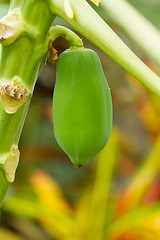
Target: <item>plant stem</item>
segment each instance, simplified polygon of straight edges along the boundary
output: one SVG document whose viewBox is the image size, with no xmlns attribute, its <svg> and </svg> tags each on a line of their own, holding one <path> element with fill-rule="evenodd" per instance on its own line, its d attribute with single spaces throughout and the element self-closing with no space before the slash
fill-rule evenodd
<svg viewBox="0 0 160 240">
<path fill-rule="evenodd" d="M 100 3 L 100 7 L 104 9 L 105 10 L 107 15 L 109 15 L 110 19 L 112 20 L 124 30 L 140 47 L 152 60 L 160 66 L 160 32 L 146 19 L 133 7 L 126 1 L 122 0 L 101 0 Z"/>
<path fill-rule="evenodd" d="M 0 168 L 0 205 L 1 207 L 2 200 L 4 197 L 7 191 L 10 184 L 6 179 L 5 174 L 3 170 L 3 169 Z"/>
<path fill-rule="evenodd" d="M 59 16 L 71 25 L 74 29 L 78 31 L 92 42 L 103 51 L 111 57 L 125 69 L 129 72 L 135 77 L 151 91 L 160 97 L 160 78 L 153 72 L 133 53 L 120 39 L 113 31 L 101 18 L 91 7 L 85 0 L 72 0 L 68 1 L 70 5 L 69 5 L 68 9 L 65 8 L 65 4 L 66 0 L 48 0 L 50 9 L 54 14 Z M 72 14 L 69 13 L 72 11 Z"/>
<path fill-rule="evenodd" d="M 15 27 L 13 34 L 19 37 L 10 45 L 8 41 L 6 45 L 0 45 L 0 82 L 1 86 L 0 113 L 0 203 L 2 202 L 4 195 L 8 188 L 10 179 L 14 179 L 14 174 L 16 169 L 12 169 L 12 165 L 17 166 L 18 148 L 18 143 L 31 98 L 36 81 L 39 73 L 46 60 L 48 50 L 48 46 L 46 46 L 47 33 L 55 17 L 50 11 L 46 2 L 45 1 L 27 0 L 12 0 L 10 5 L 9 16 L 14 16 L 20 26 L 22 22 L 22 34 L 20 36 L 16 35 L 19 30 Z M 20 102 L 20 100 L 15 99 L 10 96 L 6 95 L 7 100 L 2 98 L 3 88 L 5 82 L 7 82 L 9 89 L 16 88 L 20 86 L 20 90 L 26 90 L 29 94 L 29 96 L 25 103 L 20 108 L 16 110 L 14 114 L 10 114 L 4 109 L 5 101 L 11 103 Z M 3 18 L 1 22 L 2 30 L 3 31 Z M 10 25 L 9 21 L 4 23 Z M 4 93 L 6 90 L 6 85 L 4 88 Z M 14 157 L 16 162 L 14 163 Z M 9 161 L 9 167 L 7 161 Z"/>
</svg>

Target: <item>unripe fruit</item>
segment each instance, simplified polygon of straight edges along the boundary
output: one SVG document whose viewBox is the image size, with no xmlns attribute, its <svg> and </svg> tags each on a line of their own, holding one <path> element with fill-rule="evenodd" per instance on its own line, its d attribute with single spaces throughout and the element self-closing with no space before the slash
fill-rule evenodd
<svg viewBox="0 0 160 240">
<path fill-rule="evenodd" d="M 75 49 L 69 49 L 62 53 L 59 58 L 57 64 L 57 75 L 53 99 L 53 120 L 55 137 L 59 145 L 70 158 L 73 163 L 77 166 L 87 164 L 106 144 L 110 135 L 112 127 L 112 103 L 110 91 L 98 56 L 93 50 L 82 48 Z"/>
</svg>

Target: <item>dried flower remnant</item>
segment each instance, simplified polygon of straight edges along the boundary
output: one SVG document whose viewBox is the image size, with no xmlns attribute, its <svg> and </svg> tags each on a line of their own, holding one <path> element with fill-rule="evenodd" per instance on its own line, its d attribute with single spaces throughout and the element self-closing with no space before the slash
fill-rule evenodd
<svg viewBox="0 0 160 240">
<path fill-rule="evenodd" d="M 53 64 L 58 60 L 58 56 L 57 51 L 54 47 L 53 49 L 52 42 L 52 41 L 49 42 L 48 51 L 52 52 L 51 53 L 51 56 L 49 60 L 49 62 Z"/>
<path fill-rule="evenodd" d="M 15 33 L 15 29 L 13 27 L 3 24 L 5 23 L 0 23 L 0 43 L 7 42 L 5 41 L 13 37 Z"/>
<path fill-rule="evenodd" d="M 13 82 L 2 82 L 0 85 L 0 92 L 4 107 L 5 111 L 10 114 L 14 114 L 26 101 L 29 95 L 29 91 L 27 88 L 23 87 L 20 86 L 20 84 L 16 84 Z"/>
<path fill-rule="evenodd" d="M 7 180 L 12 183 L 14 181 L 15 177 L 15 173 L 19 162 L 19 158 L 20 154 L 19 150 L 17 146 L 13 145 L 11 151 L 8 153 L 0 155 L 0 163 L 3 167 L 5 171 L 5 175 Z"/>
<path fill-rule="evenodd" d="M 100 0 L 90 0 L 97 6 L 99 6 Z"/>
<path fill-rule="evenodd" d="M 0 20 L 0 43 L 5 45 L 9 45 L 13 43 L 23 31 L 23 25 L 24 25 L 21 18 L 20 19 L 20 14 L 19 10 L 14 10 L 14 11 L 10 13 L 4 17 Z"/>
</svg>

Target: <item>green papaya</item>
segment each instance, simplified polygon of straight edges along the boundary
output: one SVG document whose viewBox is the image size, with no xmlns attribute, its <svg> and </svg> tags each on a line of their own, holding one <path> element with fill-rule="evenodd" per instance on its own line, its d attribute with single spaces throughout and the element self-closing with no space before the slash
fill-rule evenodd
<svg viewBox="0 0 160 240">
<path fill-rule="evenodd" d="M 111 133 L 112 125 L 112 103 L 110 91 L 98 55 L 93 50 L 82 48 L 78 48 L 76 49 L 68 49 L 60 55 L 57 64 L 57 73 L 55 87 L 53 97 L 53 116 L 54 134 L 59 145 L 69 157 L 75 166 L 87 164 L 96 154 L 100 152 L 106 144 Z"/>
</svg>

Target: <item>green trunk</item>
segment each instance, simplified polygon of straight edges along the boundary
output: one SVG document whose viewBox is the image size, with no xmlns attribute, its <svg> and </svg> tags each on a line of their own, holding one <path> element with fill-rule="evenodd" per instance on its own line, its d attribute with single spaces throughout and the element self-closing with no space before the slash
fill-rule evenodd
<svg viewBox="0 0 160 240">
<path fill-rule="evenodd" d="M 48 31 L 55 17 L 49 10 L 47 3 L 43 0 L 12 0 L 10 4 L 10 8 L 8 14 L 12 16 L 11 23 L 16 32 L 14 40 L 8 40 L 8 42 L 4 39 L 0 48 L 0 79 L 1 89 L 0 110 L 0 161 L 1 165 L 0 174 L 0 203 L 9 185 L 9 184 L 4 175 L 4 168 L 6 176 L 5 161 L 7 157 L 9 159 L 14 156 L 14 147 L 17 147 L 24 122 L 30 102 L 30 101 L 37 78 L 42 67 L 45 63 L 48 49 L 47 48 L 46 42 Z M 19 93 L 22 99 L 24 91 L 27 91 L 27 97 L 24 97 L 23 105 L 12 112 L 9 109 L 9 101 L 12 101 L 13 105 L 19 104 L 21 100 L 17 100 Z M 11 90 L 20 86 L 20 90 L 16 90 L 16 95 Z M 2 90 L 3 83 L 7 83 L 9 87 L 5 86 Z M 14 26 L 14 21 L 19 27 Z M 2 22 L 7 23 L 2 18 Z"/>
</svg>

